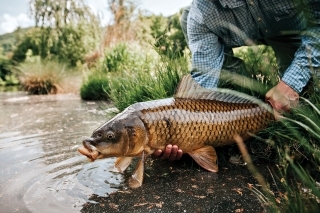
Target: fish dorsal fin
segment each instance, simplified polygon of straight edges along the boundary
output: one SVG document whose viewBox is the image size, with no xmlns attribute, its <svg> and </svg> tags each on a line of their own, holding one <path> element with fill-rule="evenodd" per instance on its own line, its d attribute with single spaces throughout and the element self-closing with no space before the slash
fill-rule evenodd
<svg viewBox="0 0 320 213">
<path fill-rule="evenodd" d="M 182 78 L 176 90 L 174 97 L 176 98 L 197 99 L 214 100 L 223 102 L 234 103 L 260 103 L 261 101 L 256 98 L 243 93 L 228 89 L 214 88 L 216 89 L 207 89 L 203 87 L 202 87 L 196 82 L 195 82 L 190 74 L 187 75 L 182 77 Z"/>
</svg>

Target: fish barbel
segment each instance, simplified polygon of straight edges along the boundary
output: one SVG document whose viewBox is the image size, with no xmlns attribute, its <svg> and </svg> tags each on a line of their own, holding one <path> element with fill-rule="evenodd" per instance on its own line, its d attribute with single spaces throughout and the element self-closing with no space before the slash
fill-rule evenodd
<svg viewBox="0 0 320 213">
<path fill-rule="evenodd" d="M 248 138 L 250 133 L 255 133 L 265 128 L 274 117 L 269 106 L 249 96 L 233 91 L 220 89 L 218 90 L 210 90 L 202 88 L 194 81 L 190 75 L 186 75 L 180 82 L 174 97 L 164 99 L 145 102 L 140 102 L 132 105 L 104 124 L 94 131 L 91 138 L 88 138 L 83 141 L 83 145 L 78 151 L 93 161 L 99 159 L 110 157 L 118 157 L 115 163 L 115 169 L 120 172 L 124 171 L 130 164 L 133 157 L 141 157 L 133 175 L 129 181 L 129 186 L 134 188 L 142 185 L 145 158 L 153 153 L 156 149 L 163 149 L 169 144 L 177 145 L 183 152 L 188 154 L 202 167 L 211 172 L 218 172 L 218 165 L 216 164 L 217 156 L 214 147 L 227 145 L 235 143 L 234 137 L 237 133 L 244 139 Z"/>
</svg>

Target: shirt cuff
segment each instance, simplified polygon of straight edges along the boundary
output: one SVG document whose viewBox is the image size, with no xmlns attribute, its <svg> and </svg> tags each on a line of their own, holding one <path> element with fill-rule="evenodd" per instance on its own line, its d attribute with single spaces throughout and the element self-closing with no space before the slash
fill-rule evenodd
<svg viewBox="0 0 320 213">
<path fill-rule="evenodd" d="M 287 70 L 284 74 L 281 80 L 284 81 L 284 82 L 298 93 L 302 93 L 301 92 L 311 78 L 311 71 L 307 69 L 304 69 L 299 66 L 295 64 L 291 64 Z"/>
</svg>

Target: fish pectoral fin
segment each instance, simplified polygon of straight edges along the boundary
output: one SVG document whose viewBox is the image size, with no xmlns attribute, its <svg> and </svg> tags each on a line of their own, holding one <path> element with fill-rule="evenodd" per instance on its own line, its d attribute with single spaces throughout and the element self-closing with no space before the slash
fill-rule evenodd
<svg viewBox="0 0 320 213">
<path fill-rule="evenodd" d="M 129 165 L 130 165 L 132 161 L 132 157 L 118 157 L 114 165 L 114 169 L 112 171 L 116 172 L 120 172 L 121 173 L 126 170 Z"/>
<path fill-rule="evenodd" d="M 201 167 L 211 172 L 218 172 L 218 165 L 216 164 L 217 158 L 216 152 L 214 148 L 211 146 L 206 146 L 204 147 L 187 153 L 201 166 Z"/>
<path fill-rule="evenodd" d="M 138 163 L 136 167 L 135 171 L 131 178 L 129 180 L 129 186 L 132 188 L 137 188 L 141 186 L 143 181 L 144 169 L 144 160 L 145 162 L 144 151 L 141 158 L 141 159 Z"/>
</svg>

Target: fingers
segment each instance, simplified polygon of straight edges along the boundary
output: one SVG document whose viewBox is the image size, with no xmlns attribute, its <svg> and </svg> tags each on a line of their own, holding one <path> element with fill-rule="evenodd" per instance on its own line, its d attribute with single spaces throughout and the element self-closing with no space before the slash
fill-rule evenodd
<svg viewBox="0 0 320 213">
<path fill-rule="evenodd" d="M 156 151 L 152 154 L 152 158 L 159 158 L 162 153 L 162 150 L 158 149 L 160 150 L 154 150 Z"/>
<path fill-rule="evenodd" d="M 161 158 L 164 159 L 169 159 L 171 155 L 172 149 L 172 145 L 168 144 L 170 145 L 167 145 Z"/>
<path fill-rule="evenodd" d="M 180 160 L 183 154 L 183 151 L 180 149 L 178 149 L 176 157 L 175 161 L 176 160 Z"/>
<path fill-rule="evenodd" d="M 171 151 L 169 158 L 168 156 L 169 161 L 179 160 L 181 158 L 182 154 L 182 150 L 177 148 L 179 147 L 175 145 L 173 145 Z"/>
<path fill-rule="evenodd" d="M 152 155 L 153 158 L 157 158 L 161 157 L 161 159 L 167 159 L 171 161 L 175 160 L 179 160 L 182 156 L 183 153 L 181 149 L 178 148 L 178 146 L 169 144 L 170 145 L 167 145 L 164 151 L 160 150 L 156 150 Z"/>
</svg>

